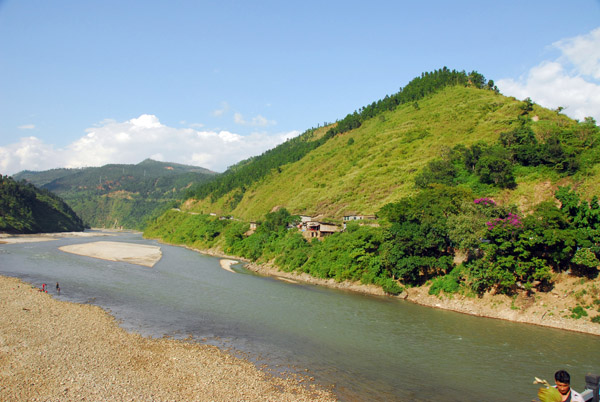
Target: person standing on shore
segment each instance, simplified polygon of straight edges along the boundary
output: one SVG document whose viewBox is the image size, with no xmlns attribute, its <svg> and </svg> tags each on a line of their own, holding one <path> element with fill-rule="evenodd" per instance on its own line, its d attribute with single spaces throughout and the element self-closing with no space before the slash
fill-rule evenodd
<svg viewBox="0 0 600 402">
<path fill-rule="evenodd" d="M 61 295 L 60 294 L 60 287 L 58 281 L 56 284 L 56 288 L 57 294 Z"/>
</svg>

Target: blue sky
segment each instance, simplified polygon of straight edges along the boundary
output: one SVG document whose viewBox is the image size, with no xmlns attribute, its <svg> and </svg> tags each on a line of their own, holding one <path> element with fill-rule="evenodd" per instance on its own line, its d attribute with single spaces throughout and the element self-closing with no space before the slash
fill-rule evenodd
<svg viewBox="0 0 600 402">
<path fill-rule="evenodd" d="M 146 158 L 198 165 L 220 171 L 244 158 L 256 155 L 309 128 L 344 117 L 348 113 L 396 91 L 421 73 L 446 66 L 452 69 L 476 70 L 495 81 L 503 94 L 526 98 L 548 107 L 566 106 L 565 113 L 577 119 L 593 115 L 600 122 L 600 0 L 562 1 L 369 1 L 176 1 L 76 1 L 0 0 L 0 174 L 13 174 L 24 169 L 41 170 L 57 167 L 99 166 L 108 163 L 137 163 Z"/>
</svg>

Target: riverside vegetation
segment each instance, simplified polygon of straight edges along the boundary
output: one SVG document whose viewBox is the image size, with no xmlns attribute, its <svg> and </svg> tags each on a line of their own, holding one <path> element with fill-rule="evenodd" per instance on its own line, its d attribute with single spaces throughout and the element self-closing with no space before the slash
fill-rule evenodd
<svg viewBox="0 0 600 402">
<path fill-rule="evenodd" d="M 356 111 L 338 122 L 311 129 L 302 135 L 256 157 L 240 162 L 210 182 L 188 190 L 188 199 L 177 209 L 170 210 L 148 224 L 143 235 L 202 249 L 214 249 L 261 263 L 272 263 L 284 271 L 305 272 L 317 277 L 379 285 L 389 294 L 398 294 L 406 287 L 428 285 L 430 293 L 480 295 L 489 292 L 511 295 L 549 292 L 560 273 L 577 276 L 589 282 L 586 299 L 579 297 L 572 318 L 584 317 L 599 323 L 600 290 L 597 285 L 600 250 L 600 210 L 597 193 L 600 172 L 599 129 L 592 117 L 579 122 L 562 115 L 559 110 L 543 109 L 528 99 L 521 101 L 500 95 L 494 85 L 477 72 L 467 73 L 442 69 L 419 76 L 399 92 Z M 319 240 L 307 240 L 297 230 L 288 229 L 298 222 L 297 214 L 319 216 L 322 221 L 339 222 L 344 214 L 378 214 L 377 225 L 349 224 L 346 230 Z M 261 221 L 254 234 L 248 232 L 250 220 Z M 210 214 L 235 216 L 238 220 L 222 220 Z"/>
</svg>

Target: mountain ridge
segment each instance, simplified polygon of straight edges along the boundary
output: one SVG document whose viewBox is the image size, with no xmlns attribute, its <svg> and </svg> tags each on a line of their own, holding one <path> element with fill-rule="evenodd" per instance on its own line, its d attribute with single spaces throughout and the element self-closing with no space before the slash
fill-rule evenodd
<svg viewBox="0 0 600 402">
<path fill-rule="evenodd" d="M 100 227 L 124 227 L 130 229 L 142 229 L 147 219 L 172 205 L 182 198 L 187 188 L 195 183 L 211 180 L 217 173 L 201 167 L 145 159 L 137 164 L 109 164 L 99 167 L 74 168 L 70 169 L 62 168 L 39 172 L 24 171 L 12 176 L 17 180 L 24 180 L 44 189 L 51 191 L 62 197 L 89 226 Z"/>
</svg>

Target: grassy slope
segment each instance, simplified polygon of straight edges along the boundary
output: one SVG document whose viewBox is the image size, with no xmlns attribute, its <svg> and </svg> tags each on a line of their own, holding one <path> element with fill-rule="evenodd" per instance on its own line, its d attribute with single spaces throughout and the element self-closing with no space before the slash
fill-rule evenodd
<svg viewBox="0 0 600 402">
<path fill-rule="evenodd" d="M 384 205 L 415 192 L 414 177 L 429 160 L 440 156 L 443 151 L 460 143 L 469 145 L 478 141 L 495 142 L 501 132 L 508 130 L 510 123 L 521 111 L 519 101 L 489 91 L 457 86 L 448 88 L 418 102 L 419 108 L 410 103 L 365 122 L 360 128 L 335 137 L 297 162 L 283 167 L 281 173 L 275 172 L 248 190 L 239 205 L 231 212 L 226 207 L 227 197 L 212 204 L 207 200 L 186 204 L 191 210 L 229 214 L 248 220 L 259 219 L 276 206 L 284 206 L 293 213 L 325 216 L 337 219 L 348 213 L 373 214 Z M 567 180 L 561 179 L 550 170 L 537 169 L 531 172 L 523 170 L 517 178 L 519 185 L 516 190 L 493 195 L 506 202 L 518 202 L 524 209 L 552 195 L 557 183 L 566 184 Z M 577 124 L 571 120 L 552 111 L 536 106 L 532 114 L 540 117 L 533 129 L 540 135 L 558 125 Z M 585 197 L 597 193 L 600 171 L 596 169 L 586 174 L 578 174 L 574 178 Z M 355 142 L 351 145 L 347 144 L 351 137 Z"/>
</svg>

